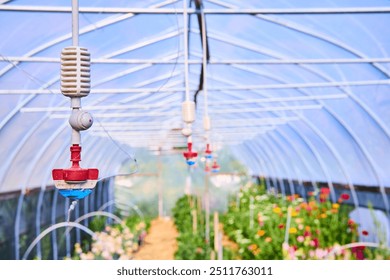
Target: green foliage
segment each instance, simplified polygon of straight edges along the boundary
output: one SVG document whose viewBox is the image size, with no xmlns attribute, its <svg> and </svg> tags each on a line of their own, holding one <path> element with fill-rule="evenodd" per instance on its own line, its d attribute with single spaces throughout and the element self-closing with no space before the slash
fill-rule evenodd
<svg viewBox="0 0 390 280">
<path fill-rule="evenodd" d="M 372 253 L 376 252 L 383 257 L 388 256 L 378 250 L 373 250 L 365 248 L 360 248 L 348 250 L 342 250 L 339 244 L 348 244 L 358 241 L 357 223 L 349 219 L 349 213 L 353 208 L 347 204 L 340 198 L 337 204 L 329 201 L 329 190 L 324 188 L 318 193 L 314 194 L 306 201 L 296 195 L 283 198 L 278 195 L 267 194 L 263 182 L 261 184 L 243 188 L 238 195 L 238 199 L 231 198 L 228 211 L 223 218 L 225 233 L 235 242 L 239 245 L 239 253 L 243 259 L 321 259 L 328 257 L 328 253 L 333 250 L 338 253 L 330 258 L 345 259 L 375 258 Z"/>
<path fill-rule="evenodd" d="M 213 245 L 213 234 L 211 229 L 210 231 L 210 239 L 211 243 L 207 244 L 205 241 L 205 233 L 204 222 L 205 216 L 204 211 L 198 208 L 199 203 L 198 198 L 194 196 L 188 196 L 186 195 L 177 200 L 176 204 L 172 211 L 176 227 L 179 233 L 177 240 L 178 244 L 178 249 L 175 254 L 175 259 L 190 260 L 201 260 L 210 259 L 211 249 Z M 194 222 L 193 220 L 196 216 L 196 228 L 194 228 Z"/>
</svg>

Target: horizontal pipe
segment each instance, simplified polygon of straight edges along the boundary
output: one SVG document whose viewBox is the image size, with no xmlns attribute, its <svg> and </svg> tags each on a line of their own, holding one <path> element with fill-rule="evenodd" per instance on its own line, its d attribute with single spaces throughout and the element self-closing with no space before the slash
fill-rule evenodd
<svg viewBox="0 0 390 280">
<path fill-rule="evenodd" d="M 216 9 L 202 9 L 203 14 L 242 14 L 246 15 L 267 14 L 345 14 L 368 13 L 390 13 L 390 7 L 347 7 L 343 8 L 339 7 L 337 8 L 284 8 L 264 9 L 258 8 L 222 9 L 224 8 Z M 120 7 L 79 7 L 79 13 L 120 13 L 143 14 L 183 14 L 184 10 L 183 9 L 163 8 L 142 8 Z M 0 11 L 31 12 L 69 13 L 71 12 L 71 8 L 64 6 L 40 6 L 18 5 L 0 5 Z M 200 12 L 195 9 L 188 8 L 186 12 L 189 14 L 196 14 Z"/>
<path fill-rule="evenodd" d="M 372 80 L 350 81 L 319 82 L 315 83 L 301 83 L 279 84 L 257 85 L 246 85 L 231 87 L 227 87 L 209 88 L 208 91 L 223 91 L 246 90 L 276 89 L 303 88 L 312 88 L 350 86 L 357 86 L 380 85 L 390 85 L 390 79 L 383 79 L 381 80 Z M 155 92 L 182 92 L 186 89 L 182 88 L 129 88 L 125 89 L 91 89 L 91 93 L 96 94 L 121 94 Z M 56 89 L 2 89 L 0 92 L 1 95 L 18 94 L 60 94 L 60 90 Z M 197 91 L 194 88 L 190 91 Z"/>
<path fill-rule="evenodd" d="M 285 97 L 280 97 L 257 99 L 252 99 L 228 101 L 209 102 L 209 106 L 232 105 L 232 101 L 235 105 L 238 104 L 245 104 L 260 103 L 275 102 L 298 101 L 305 101 L 323 99 L 337 99 L 346 98 L 349 96 L 345 94 L 338 94 L 334 95 L 325 95 L 317 96 L 319 95 L 307 96 Z M 89 106 L 84 106 L 83 109 L 91 111 L 98 110 L 116 110 L 139 109 L 164 108 L 165 109 L 172 108 L 173 104 L 170 100 L 169 104 L 160 102 L 161 103 L 149 104 L 141 104 L 119 105 L 111 105 Z M 23 108 L 19 111 L 23 113 L 44 112 L 67 112 L 72 109 L 68 107 L 31 107 L 27 108 Z"/>
<path fill-rule="evenodd" d="M 279 111 L 287 111 L 306 110 L 321 109 L 323 105 L 304 105 L 298 106 L 300 105 L 296 106 L 288 106 L 272 107 L 252 108 L 242 108 L 232 109 L 216 110 L 210 111 L 210 115 L 217 114 L 221 114 L 240 113 L 247 113 L 258 112 Z"/>
<path fill-rule="evenodd" d="M 212 59 L 207 63 L 212 64 L 345 64 L 368 63 L 390 63 L 390 58 L 341 58 L 301 59 L 287 58 L 278 60 L 272 59 L 237 59 L 233 60 L 225 59 Z M 117 58 L 119 59 L 111 58 L 91 58 L 91 64 L 183 64 L 185 61 L 172 59 L 171 60 L 157 59 L 125 59 Z M 16 57 L 0 56 L 0 61 L 23 62 L 32 62 L 55 63 L 60 63 L 60 58 L 50 57 Z M 202 64 L 202 60 L 189 60 L 188 64 Z"/>
</svg>

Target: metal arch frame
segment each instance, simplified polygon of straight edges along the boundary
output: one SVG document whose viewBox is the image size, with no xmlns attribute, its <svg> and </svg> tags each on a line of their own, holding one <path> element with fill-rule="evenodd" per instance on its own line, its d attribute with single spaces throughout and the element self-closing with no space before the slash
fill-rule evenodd
<svg viewBox="0 0 390 280">
<path fill-rule="evenodd" d="M 72 222 L 63 222 L 51 226 L 42 232 L 30 245 L 23 256 L 23 260 L 25 260 L 33 248 L 36 244 L 36 242 L 39 242 L 41 238 L 42 238 L 52 231 L 53 230 L 63 227 L 67 227 L 71 226 L 79 228 L 83 230 L 92 236 L 95 236 L 95 233 L 91 231 L 91 230 L 80 224 Z"/>
<path fill-rule="evenodd" d="M 344 91 L 359 105 L 360 105 L 363 110 L 376 124 L 382 130 L 385 135 L 390 141 L 390 131 L 376 115 L 376 114 L 365 105 L 359 98 L 352 94 L 351 95 L 348 91 Z M 312 31 L 305 31 L 300 29 L 296 27 L 292 28 L 291 26 L 286 26 L 284 23 L 283 26 L 308 35 L 312 36 L 316 38 L 335 45 L 339 47 L 344 48 L 345 50 L 362 58 L 367 58 L 366 56 L 361 54 L 348 46 L 343 46 L 343 44 L 340 45 L 331 38 L 326 38 L 319 35 Z M 305 65 L 301 65 L 299 66 L 309 71 L 329 80 L 333 80 L 318 71 L 309 66 Z M 376 68 L 382 72 L 389 78 L 390 74 L 379 65 L 373 63 L 374 68 Z M 226 6 L 225 4 L 219 2 L 219 1 L 212 0 L 210 1 L 216 3 L 219 5 Z M 268 19 L 264 19 L 272 22 L 281 25 L 280 21 L 276 21 Z M 384 188 L 382 191 L 382 195 L 385 193 Z M 257 15 L 257 16 L 263 19 L 265 18 L 261 16 Z"/>
<path fill-rule="evenodd" d="M 281 161 L 274 161 L 272 158 L 272 156 L 262 145 L 265 143 L 261 143 L 257 141 L 253 143 L 253 147 L 256 147 L 258 151 L 261 151 L 268 159 L 271 164 L 272 162 L 273 167 L 275 171 L 275 175 L 279 174 L 278 173 L 278 170 L 282 169 L 286 169 L 285 168 L 284 164 L 281 163 Z M 285 178 L 288 178 L 289 177 L 287 173 L 290 171 L 284 170 L 286 173 L 286 177 L 284 178 L 282 177 L 278 177 L 279 184 L 281 185 L 282 195 L 285 197 L 287 195 L 286 190 L 287 188 L 285 182 Z M 294 187 L 291 185 L 289 180 L 288 180 L 290 190 Z"/>
<path fill-rule="evenodd" d="M 315 155 L 320 164 L 321 168 L 323 171 L 329 187 L 333 196 L 334 199 L 334 191 L 333 184 L 330 178 L 331 178 L 325 165 L 318 153 L 317 151 L 311 143 L 307 143 L 307 139 L 302 136 L 295 128 L 295 127 L 290 124 L 287 121 L 287 125 L 290 126 L 290 127 L 305 143 L 309 148 Z M 220 81 L 225 83 L 232 84 L 232 83 L 223 79 L 217 79 L 214 77 L 212 78 L 215 80 Z M 274 114 L 277 116 L 279 116 L 279 114 L 273 113 Z M 263 95 L 265 94 L 263 93 L 259 93 Z M 344 168 L 342 165 L 341 168 Z"/>
<path fill-rule="evenodd" d="M 370 117 L 383 132 L 388 139 L 390 140 L 390 134 L 388 130 L 378 118 L 373 114 L 371 110 L 365 110 L 368 109 L 367 106 L 362 106 L 362 102 L 355 96 L 346 91 L 342 88 L 340 89 L 345 92 L 349 97 L 352 97 L 355 102 L 362 107 L 363 111 Z M 315 70 L 310 67 L 306 66 L 301 66 L 305 69 L 307 69 L 311 72 L 327 80 L 331 80 L 330 78 L 316 70 Z M 252 73 L 257 73 L 258 75 L 258 72 L 251 69 L 245 68 L 247 69 L 242 69 L 242 66 L 232 65 L 232 66 L 241 70 L 249 71 Z M 263 53 L 263 51 L 257 50 L 251 50 L 261 53 Z M 324 107 L 326 107 L 324 103 L 322 102 L 319 104 L 323 104 Z M 240 47 L 245 48 L 245 46 L 239 45 Z M 382 190 L 382 194 L 386 191 Z M 276 77 L 272 77 L 273 80 Z M 311 95 L 309 94 L 305 94 L 309 96 Z M 260 75 L 264 75 L 263 73 Z M 302 90 L 304 89 L 299 89 Z"/>
<path fill-rule="evenodd" d="M 259 141 L 260 140 L 262 139 L 261 143 L 265 144 L 264 151 L 265 149 L 266 151 L 267 145 L 269 150 L 270 148 L 270 153 L 275 154 L 277 154 L 281 160 L 278 162 L 280 162 L 282 167 L 285 169 L 286 173 L 286 177 L 290 190 L 291 194 L 293 195 L 295 194 L 295 190 L 294 186 L 292 182 L 293 173 L 292 169 L 288 168 L 285 160 L 283 160 L 282 156 L 285 155 L 286 157 L 291 159 L 289 155 L 281 152 L 281 150 L 276 147 L 274 147 L 269 141 L 268 143 L 267 137 L 259 137 Z M 298 173 L 297 176 L 298 177 L 299 177 Z"/>
<path fill-rule="evenodd" d="M 345 125 L 341 123 L 339 119 L 337 119 L 335 115 L 330 112 L 329 111 L 323 102 L 319 100 L 317 100 L 313 102 L 317 102 L 323 105 L 325 108 L 341 126 L 342 128 L 343 126 L 345 130 L 346 129 Z M 381 191 L 384 201 L 385 205 L 387 204 L 388 206 L 388 202 L 386 202 L 387 198 L 386 196 L 385 198 L 385 191 L 383 186 L 381 189 Z M 249 71 L 252 73 L 253 73 L 265 76 L 264 75 L 266 74 L 261 73 L 258 71 L 256 71 L 248 69 L 243 69 Z M 371 166 L 374 172 L 374 174 L 377 178 L 378 180 L 379 176 L 377 175 L 375 175 L 376 171 L 373 166 Z M 316 71 L 311 71 L 322 77 L 323 75 L 319 73 Z M 304 89 L 298 89 L 307 95 L 310 96 L 310 95 L 305 93 Z M 355 142 L 356 143 L 355 139 L 353 139 L 354 136 L 349 133 L 352 138 Z M 379 180 L 378 183 L 380 186 L 381 188 L 381 184 Z M 272 79 L 276 80 L 275 76 L 274 78 L 273 76 Z M 343 169 L 344 172 L 342 173 L 346 174 L 345 170 Z M 359 148 L 362 149 L 361 146 L 360 147 L 358 143 Z M 242 70 L 242 68 L 240 67 L 238 68 Z M 350 95 L 348 92 L 346 93 L 349 95 Z M 348 184 L 351 186 L 352 186 L 352 184 Z M 386 131 L 384 131 L 385 133 L 386 135 Z M 357 198 L 356 194 L 355 197 Z M 266 75 L 269 76 L 269 75 L 270 74 Z M 366 113 L 370 114 L 367 112 L 366 112 Z M 372 165 L 372 163 L 369 164 Z"/>
<path fill-rule="evenodd" d="M 355 143 L 363 153 L 370 166 L 374 176 L 377 180 L 378 184 L 380 188 L 385 207 L 387 212 L 389 212 L 389 203 L 385 192 L 385 188 L 381 179 L 378 173 L 375 162 L 371 157 L 367 151 L 365 147 L 361 141 L 347 124 L 335 114 L 333 110 L 322 101 L 320 100 L 313 100 L 313 102 L 316 102 L 322 105 L 324 109 L 332 116 L 335 121 L 339 123 L 342 128 L 347 131 L 348 134 Z M 341 157 L 338 153 L 334 147 L 325 137 L 322 133 L 316 133 L 322 140 L 322 141 L 326 142 L 328 147 L 332 152 L 342 169 L 343 172 L 346 177 L 348 183 L 355 202 L 355 207 L 357 202 L 357 195 L 354 189 L 353 185 L 349 176 L 341 163 L 342 162 Z M 248 70 L 252 73 L 260 75 L 265 75 L 258 71 L 254 71 Z M 306 93 L 304 89 L 297 89 L 307 96 L 310 96 L 310 94 Z M 308 125 L 310 122 L 310 126 L 315 127 L 311 122 L 304 118 L 305 121 Z M 371 118 L 375 124 L 375 119 L 367 112 L 365 111 Z M 275 80 L 278 78 L 272 77 L 268 74 L 268 76 Z M 382 130 L 386 136 L 387 132 L 382 129 Z M 379 126 L 381 124 L 376 124 Z M 304 116 L 300 116 L 301 118 Z"/>
<path fill-rule="evenodd" d="M 278 137 L 275 137 L 272 133 L 268 133 L 268 135 L 271 141 L 271 143 L 275 143 L 279 148 L 281 150 L 282 154 L 287 154 L 286 150 L 292 150 L 296 157 L 298 157 L 303 164 L 303 165 L 307 170 L 308 177 L 312 177 L 309 175 L 311 172 L 307 167 L 305 160 L 303 160 L 303 156 L 300 155 L 296 153 L 296 150 L 294 146 L 293 148 L 293 145 L 289 143 L 289 146 L 293 149 L 285 149 L 285 145 L 282 144 Z M 293 161 L 291 163 L 293 169 L 296 174 L 296 176 L 297 180 L 300 185 L 303 185 L 303 181 L 302 176 L 301 176 L 296 164 L 295 165 Z M 286 140 L 282 135 L 283 140 Z M 291 156 L 294 157 L 293 153 Z M 284 141 L 287 143 L 288 143 L 288 141 Z M 267 137 L 263 137 L 261 138 L 265 138 Z M 312 181 L 311 178 L 310 181 Z"/>
<path fill-rule="evenodd" d="M 353 95 L 341 88 L 342 91 L 345 91 L 346 94 L 354 100 L 357 104 L 361 106 L 364 112 L 371 118 L 374 123 L 376 123 L 383 132 L 388 139 L 390 140 L 390 133 L 388 129 L 386 127 L 375 115 L 367 106 L 362 106 L 362 104 L 361 100 L 354 95 Z M 311 72 L 314 73 L 320 77 L 327 80 L 333 80 L 319 71 L 314 69 L 312 69 L 312 67 L 301 65 L 302 68 L 306 69 Z M 246 67 L 234 65 L 232 65 L 232 66 L 241 70 L 244 70 L 249 71 L 252 73 L 256 73 L 258 72 L 253 70 L 255 69 L 250 69 Z M 242 48 L 246 48 L 246 46 L 240 45 L 235 42 L 227 41 L 226 40 L 227 43 L 236 45 Z M 262 54 L 271 55 L 259 50 L 255 50 L 251 48 L 250 50 L 255 51 Z M 213 35 L 209 35 L 210 38 L 217 39 L 212 37 L 212 36 Z M 260 74 L 263 75 L 267 75 L 265 74 Z M 302 90 L 304 89 L 299 89 Z"/>
<path fill-rule="evenodd" d="M 263 168 L 264 176 L 267 172 L 270 174 L 272 173 L 270 169 L 274 169 L 267 166 L 269 162 L 265 160 L 263 156 L 261 156 L 260 160 L 257 160 L 257 156 L 256 158 L 253 153 L 249 151 L 256 150 L 256 147 L 251 148 L 253 144 L 252 143 L 248 141 L 245 141 L 238 146 L 236 148 L 242 152 L 246 152 L 244 153 L 249 154 L 246 158 L 250 159 L 251 161 L 257 163 L 255 162 L 259 161 L 259 168 L 262 164 L 260 163 L 265 163 L 263 164 Z M 274 187 L 275 186 L 277 186 L 276 178 L 274 177 L 272 179 Z M 269 189 L 271 188 L 269 187 L 268 187 Z"/>
<path fill-rule="evenodd" d="M 276 171 L 278 170 L 274 164 L 274 163 L 275 162 L 270 159 L 268 154 L 258 147 L 260 145 L 255 142 L 248 144 L 251 148 L 252 149 L 263 154 L 264 162 L 269 164 L 270 168 L 269 170 L 273 169 L 274 171 L 275 177 L 278 172 Z M 280 178 L 273 178 L 273 179 L 275 186 L 277 186 L 276 182 L 277 180 L 279 181 L 279 185 L 281 189 L 282 195 L 285 196 L 285 186 L 284 181 Z M 267 159 L 269 160 L 266 160 Z"/>
<path fill-rule="evenodd" d="M 360 105 L 363 110 L 383 132 L 390 141 L 390 131 L 383 123 L 378 117 L 376 117 L 375 113 L 366 106 L 362 104 L 364 104 L 359 98 L 352 94 L 348 91 L 341 88 L 339 89 L 343 91 L 350 97 L 359 105 Z M 255 47 L 246 46 L 241 43 L 233 42 L 225 38 L 221 35 L 216 36 L 209 32 L 208 36 L 213 39 L 217 40 L 233 45 L 243 48 L 265 55 L 273 57 L 280 57 L 280 55 L 274 53 L 270 54 L 268 50 L 260 49 L 256 46 Z M 320 71 L 315 69 L 307 65 L 298 65 L 302 68 L 326 80 L 330 81 L 334 81 L 333 79 L 324 74 Z M 237 65 L 231 65 L 234 67 L 242 70 L 243 66 Z M 253 69 L 250 71 L 253 72 Z"/>
<path fill-rule="evenodd" d="M 237 145 L 236 146 L 233 151 L 233 152 L 237 158 L 243 158 L 240 160 L 245 162 L 249 161 L 251 162 L 255 169 L 258 165 L 258 170 L 254 170 L 255 173 L 258 173 L 256 174 L 252 174 L 257 176 L 259 175 L 265 177 L 266 183 L 266 187 L 269 192 L 271 191 L 270 179 L 269 177 L 264 175 L 267 173 L 266 169 L 265 162 L 262 158 L 258 159 L 255 157 L 253 155 L 250 151 L 246 144 L 245 147 L 242 142 L 241 144 Z"/>
<path fill-rule="evenodd" d="M 92 24 L 88 25 L 80 30 L 79 29 L 79 34 L 82 35 L 96 30 L 116 23 L 127 19 L 135 16 L 135 14 L 124 14 L 124 15 L 108 17 L 102 20 Z M 39 46 L 25 54 L 24 57 L 30 57 L 40 52 L 57 44 L 72 38 L 72 34 L 68 33 L 46 43 Z M 163 2 L 150 6 L 150 8 L 158 8 L 169 4 L 176 3 L 178 0 L 168 0 Z M 16 66 L 19 63 L 15 63 L 17 64 L 11 66 L 7 66 L 0 70 L 0 76 L 4 75 L 4 74 Z"/>
<path fill-rule="evenodd" d="M 253 155 L 249 153 L 249 150 L 246 146 L 244 149 L 240 149 L 238 146 L 234 149 L 239 149 L 240 151 L 244 153 L 245 154 L 238 153 L 240 154 L 235 153 L 240 156 L 244 162 L 250 162 L 248 167 L 252 169 L 252 174 L 250 175 L 254 175 L 257 173 L 256 170 L 256 169 L 260 170 L 261 168 L 260 164 L 259 163 Z"/>
<path fill-rule="evenodd" d="M 299 157 L 299 153 L 295 145 L 287 140 L 288 138 L 285 134 L 285 132 L 281 130 L 275 130 L 275 133 L 279 133 L 281 136 L 280 140 L 281 139 L 282 139 L 291 147 L 301 160 L 303 164 L 307 170 L 308 174 L 311 172 L 314 174 L 313 171 L 310 167 L 309 169 L 310 164 L 308 162 L 305 157 Z M 316 182 L 313 178 L 310 178 L 311 183 L 315 191 L 318 191 L 318 187 Z M 309 146 L 309 150 L 316 160 L 318 163 L 318 160 L 313 152 Z M 275 140 L 280 138 L 276 137 L 277 136 L 273 137 L 274 141 Z M 268 134 L 271 136 L 272 138 L 272 134 Z M 321 167 L 321 165 L 319 162 L 319 166 Z M 306 149 L 308 147 L 307 145 Z"/>
<path fill-rule="evenodd" d="M 256 18 L 276 24 L 300 33 L 305 34 L 314 38 L 325 42 L 331 44 L 344 50 L 354 55 L 362 58 L 366 58 L 366 56 L 358 51 L 347 45 L 339 41 L 324 34 L 320 34 L 298 24 L 290 21 L 279 18 L 277 20 L 273 19 L 268 16 L 260 15 L 255 15 Z M 224 7 L 231 8 L 237 8 L 236 6 L 229 4 L 223 3 L 219 0 L 207 0 L 210 2 Z M 373 67 L 376 68 L 386 76 L 389 77 L 389 72 L 380 65 L 376 64 L 377 63 L 372 63 Z"/>
</svg>

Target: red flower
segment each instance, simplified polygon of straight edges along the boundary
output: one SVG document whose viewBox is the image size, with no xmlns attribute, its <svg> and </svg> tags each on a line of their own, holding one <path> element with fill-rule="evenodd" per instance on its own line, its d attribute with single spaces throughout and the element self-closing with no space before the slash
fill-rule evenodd
<svg viewBox="0 0 390 280">
<path fill-rule="evenodd" d="M 327 196 L 330 192 L 330 189 L 328 188 L 321 188 L 321 192 L 320 190 L 321 194 L 326 194 Z"/>
<path fill-rule="evenodd" d="M 357 260 L 364 260 L 364 254 L 363 250 L 365 249 L 365 246 L 359 246 L 351 248 L 352 253 L 354 254 Z"/>
<path fill-rule="evenodd" d="M 350 196 L 348 195 L 350 194 L 345 193 L 341 194 L 341 197 L 340 195 L 341 199 L 345 200 L 349 200 Z"/>
<path fill-rule="evenodd" d="M 309 191 L 311 192 L 308 192 L 309 197 L 310 196 L 314 196 L 315 193 L 313 191 Z"/>
<path fill-rule="evenodd" d="M 279 224 L 278 227 L 279 229 L 283 229 L 284 228 L 284 224 Z"/>
<path fill-rule="evenodd" d="M 317 238 L 313 238 L 312 242 L 311 240 L 311 245 L 316 248 L 318 248 L 319 244 L 319 242 Z"/>
<path fill-rule="evenodd" d="M 351 219 L 348 220 L 348 225 L 350 226 L 354 226 L 355 222 Z"/>
<path fill-rule="evenodd" d="M 368 231 L 364 230 L 363 229 L 362 233 L 364 236 L 368 236 L 369 235 Z"/>
</svg>

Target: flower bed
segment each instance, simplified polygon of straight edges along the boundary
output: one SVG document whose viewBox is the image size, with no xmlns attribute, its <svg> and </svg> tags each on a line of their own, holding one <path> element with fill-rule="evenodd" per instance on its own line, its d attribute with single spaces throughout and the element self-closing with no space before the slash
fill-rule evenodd
<svg viewBox="0 0 390 280">
<path fill-rule="evenodd" d="M 358 242 L 357 224 L 349 218 L 349 212 L 354 208 L 344 203 L 350 197 L 343 193 L 336 204 L 329 201 L 329 189 L 323 187 L 318 194 L 312 193 L 309 199 L 305 201 L 296 195 L 288 196 L 286 200 L 279 195 L 266 194 L 264 186 L 253 186 L 240 191 L 238 200 L 231 200 L 227 214 L 224 217 L 224 228 L 228 236 L 240 246 L 239 252 L 243 259 L 322 259 L 326 258 L 339 259 L 389 258 L 389 253 L 387 249 L 373 250 L 362 246 L 358 246 L 351 249 L 342 249 L 341 244 Z M 366 230 L 362 234 L 369 234 Z"/>
<path fill-rule="evenodd" d="M 86 260 L 113 260 L 117 259 L 122 260 L 127 260 L 132 259 L 134 254 L 142 243 L 144 236 L 145 238 L 146 231 L 150 224 L 150 219 L 147 219 L 146 223 L 138 217 L 132 216 L 127 218 L 120 224 L 116 224 L 112 226 L 106 226 L 102 229 L 101 229 L 104 219 L 98 218 L 90 224 L 95 230 L 95 235 L 91 241 L 84 242 L 82 246 L 76 242 L 75 246 L 75 250 L 73 259 Z M 100 230 L 96 230 L 96 228 L 100 228 Z"/>
</svg>

